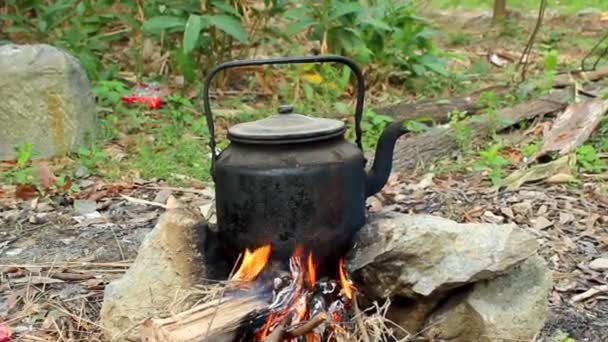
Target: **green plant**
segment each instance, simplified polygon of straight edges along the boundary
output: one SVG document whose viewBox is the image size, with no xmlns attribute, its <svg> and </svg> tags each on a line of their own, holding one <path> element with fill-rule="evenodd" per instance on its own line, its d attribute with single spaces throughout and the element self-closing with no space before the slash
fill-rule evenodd
<svg viewBox="0 0 608 342">
<path fill-rule="evenodd" d="M 362 142 L 364 150 L 371 150 L 375 148 L 379 137 L 386 126 L 394 120 L 391 117 L 374 112 L 372 109 L 368 108 L 364 110 L 361 127 L 364 132 Z M 351 126 L 347 131 L 346 135 L 348 139 L 354 140 L 354 130 Z"/>
<path fill-rule="evenodd" d="M 471 127 L 463 123 L 463 121 L 467 116 L 466 112 L 456 111 L 449 113 L 450 122 L 450 126 L 454 132 L 454 137 L 459 147 L 460 151 L 466 154 L 470 153 L 472 149 L 472 136 L 473 132 Z"/>
<path fill-rule="evenodd" d="M 396 69 L 391 73 L 399 75 L 422 75 L 429 71 L 446 76 L 445 60 L 439 57 L 439 51 L 432 42 L 429 22 L 414 14 L 414 7 L 412 1 L 390 1 L 370 0 L 363 3 L 340 0 L 304 0 L 300 7 L 294 0 L 295 7 L 284 13 L 293 22 L 286 30 L 286 34 L 294 34 L 307 29 L 309 39 L 320 41 L 322 49 L 333 53 L 351 55 L 361 63 L 380 62 L 388 68 Z"/>
<path fill-rule="evenodd" d="M 502 126 L 512 123 L 510 121 L 503 118 L 499 115 L 499 108 L 505 103 L 495 92 L 489 91 L 485 91 L 480 94 L 478 101 L 479 105 L 484 109 L 483 114 L 484 112 L 485 117 L 477 116 L 472 119 L 478 121 L 483 119 L 487 120 L 487 125 L 489 133 L 489 137 L 496 140 L 497 132 Z"/>
<path fill-rule="evenodd" d="M 141 29 L 144 34 L 155 37 L 169 46 L 174 65 L 188 81 L 195 81 L 198 74 L 199 65 L 195 61 L 203 56 L 207 61 L 207 65 L 212 66 L 222 61 L 232 59 L 243 50 L 234 48 L 240 44 L 249 44 L 256 31 L 247 32 L 243 25 L 243 7 L 247 5 L 237 0 L 229 0 L 199 1 L 189 0 L 181 2 L 175 2 L 169 5 L 162 1 L 151 1 L 146 6 L 148 18 L 143 24 Z M 266 0 L 262 10 L 248 8 L 256 24 L 254 28 L 265 29 L 268 19 L 284 11 L 283 1 L 274 0 Z M 266 35 L 272 34 L 272 30 L 266 30 Z"/>
<path fill-rule="evenodd" d="M 450 33 L 448 36 L 448 44 L 456 46 L 468 45 L 472 42 L 472 38 L 471 35 L 461 31 L 459 31 L 454 33 Z"/>
<path fill-rule="evenodd" d="M 529 143 L 522 147 L 520 151 L 523 157 L 529 158 L 536 154 L 539 150 L 542 145 L 543 141 L 540 139 L 533 140 L 535 141 Z"/>
<path fill-rule="evenodd" d="M 486 149 L 479 151 L 479 160 L 475 164 L 475 169 L 479 170 L 483 170 L 487 171 L 491 181 L 493 185 L 498 185 L 500 182 L 504 174 L 504 168 L 511 163 L 499 153 L 502 148 L 502 144 L 498 143 L 494 143 Z"/>
<path fill-rule="evenodd" d="M 105 0 L 62 0 L 50 2 L 35 0 L 7 0 L 6 2 L 9 12 L 0 16 L 0 28 L 3 21 L 7 27 L 5 33 L 17 33 L 27 36 L 29 40 L 47 42 L 67 50 L 77 57 L 91 79 L 106 79 L 112 77 L 116 71 L 116 67 L 111 65 L 104 67 L 101 61 L 102 55 L 109 50 L 110 44 L 125 37 L 127 31 L 103 32 L 104 28 L 117 24 L 124 25 L 137 29 L 139 25 L 132 16 L 122 13 L 112 13 L 111 8 L 114 2 Z M 135 5 L 127 1 L 122 1 L 123 6 L 130 6 L 135 9 Z"/>
<path fill-rule="evenodd" d="M 34 169 L 31 163 L 31 157 L 33 156 L 32 145 L 31 143 L 26 143 L 20 146 L 13 146 L 16 154 L 15 165 L 3 173 L 0 173 L 0 180 L 7 183 L 18 184 L 32 184 L 35 182 Z"/>
<path fill-rule="evenodd" d="M 600 173 L 606 170 L 606 163 L 599 156 L 597 151 L 593 145 L 589 144 L 585 144 L 576 149 L 577 162 L 580 168 L 589 173 Z"/>
<path fill-rule="evenodd" d="M 120 103 L 121 97 L 127 94 L 129 90 L 126 85 L 122 82 L 114 80 L 103 80 L 95 83 L 92 90 L 97 99 L 98 103 L 103 106 L 114 106 Z"/>
</svg>

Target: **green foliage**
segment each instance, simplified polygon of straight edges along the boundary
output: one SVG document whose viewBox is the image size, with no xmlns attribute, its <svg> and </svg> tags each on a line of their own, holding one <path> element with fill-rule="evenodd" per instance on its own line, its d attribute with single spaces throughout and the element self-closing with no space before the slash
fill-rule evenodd
<svg viewBox="0 0 608 342">
<path fill-rule="evenodd" d="M 490 91 L 486 91 L 481 93 L 478 100 L 479 105 L 483 108 L 485 108 L 483 112 L 487 121 L 487 125 L 489 132 L 489 138 L 496 139 L 498 129 L 504 125 L 510 124 L 511 122 L 499 116 L 499 108 L 504 105 L 504 101 L 494 92 Z M 478 116 L 472 120 L 482 120 L 482 117 Z"/>
<path fill-rule="evenodd" d="M 529 158 L 536 154 L 539 150 L 543 143 L 541 139 L 538 139 L 522 147 L 520 153 L 521 151 L 522 156 Z"/>
<path fill-rule="evenodd" d="M 329 48 L 328 52 L 353 56 L 361 63 L 378 62 L 387 67 L 381 69 L 385 74 L 398 75 L 403 79 L 411 75 L 421 75 L 431 72 L 446 76 L 445 59 L 431 41 L 430 25 L 426 20 L 415 15 L 413 2 L 405 0 L 396 1 L 374 0 L 363 2 L 340 0 L 264 0 L 264 6 L 251 6 L 235 0 L 198 1 L 194 0 L 172 1 L 151 0 L 139 3 L 131 0 L 62 0 L 51 2 L 32 0 L 7 0 L 8 13 L 0 16 L 0 26 L 6 27 L 6 34 L 19 33 L 25 34 L 25 40 L 48 42 L 66 49 L 78 58 L 92 80 L 110 80 L 116 76 L 118 69 L 105 55 L 126 42 L 130 46 L 127 52 L 136 70 L 141 72 L 144 52 L 141 36 L 155 40 L 162 50 L 169 52 L 169 72 L 179 72 L 188 82 L 194 82 L 213 65 L 226 60 L 244 57 L 249 48 L 261 44 L 291 42 L 294 35 L 305 31 L 309 39 L 323 42 Z M 292 20 L 287 30 L 269 25 L 270 18 L 284 16 Z M 244 10 L 246 6 L 247 14 L 248 30 L 244 24 Z"/>
<path fill-rule="evenodd" d="M 376 113 L 371 109 L 367 109 L 364 111 L 363 118 L 361 124 L 362 131 L 364 132 L 362 141 L 364 150 L 371 150 L 375 148 L 377 144 L 379 138 L 382 132 L 387 125 L 393 121 L 391 117 L 383 115 Z M 354 138 L 354 132 L 350 130 L 349 135 Z"/>
<path fill-rule="evenodd" d="M 577 162 L 580 168 L 586 172 L 591 173 L 600 173 L 606 170 L 606 163 L 599 156 L 597 151 L 593 145 L 589 144 L 585 144 L 576 149 Z"/>
<path fill-rule="evenodd" d="M 301 6 L 290 9 L 285 14 L 292 22 L 285 34 L 293 34 L 306 29 L 309 34 L 309 39 L 320 41 L 333 53 L 351 55 L 361 63 L 379 62 L 387 67 L 394 68 L 409 75 L 422 75 L 429 71 L 443 75 L 447 74 L 444 59 L 438 57 L 439 52 L 430 39 L 432 34 L 426 19 L 414 15 L 414 4 L 410 1 L 393 1 L 371 0 L 363 3 L 339 0 L 304 0 Z"/>
<path fill-rule="evenodd" d="M 479 152 L 479 160 L 475 164 L 475 169 L 479 170 L 483 170 L 487 171 L 491 181 L 493 185 L 498 185 L 503 177 L 505 170 L 503 169 L 511 163 L 499 153 L 502 148 L 502 144 L 498 143 L 494 143 L 486 149 Z"/>
<path fill-rule="evenodd" d="M 124 83 L 119 81 L 113 80 L 111 81 L 100 81 L 96 82 L 92 90 L 97 99 L 98 103 L 103 106 L 110 106 L 117 105 L 120 101 L 121 97 L 127 94 L 129 90 Z"/>
<path fill-rule="evenodd" d="M 451 45 L 457 46 L 470 45 L 473 40 L 473 38 L 468 34 L 464 32 L 458 31 L 459 32 L 450 33 L 448 36 L 448 43 Z"/>
<path fill-rule="evenodd" d="M 137 29 L 138 22 L 128 15 L 120 13 L 112 13 L 110 9 L 113 2 L 105 0 L 89 1 L 75 0 L 61 0 L 50 3 L 36 0 L 7 0 L 6 3 L 10 14 L 0 15 L 0 24 L 4 21 L 11 22 L 6 29 L 6 33 L 18 33 L 28 35 L 31 40 L 51 43 L 67 50 L 77 57 L 91 79 L 104 79 L 112 77 L 111 73 L 117 70 L 110 66 L 104 67 L 101 61 L 102 55 L 108 51 L 112 43 L 121 39 L 126 35 L 126 31 L 109 33 L 103 32 L 104 28 L 113 25 L 125 25 Z M 102 72 L 103 68 L 110 72 Z"/>
<path fill-rule="evenodd" d="M 466 118 L 467 114 L 466 112 L 453 112 L 449 114 L 450 120 L 450 126 L 454 131 L 454 137 L 458 144 L 460 150 L 466 154 L 470 153 L 472 149 L 472 128 L 466 125 L 461 122 Z"/>
<path fill-rule="evenodd" d="M 35 182 L 34 169 L 31 164 L 31 159 L 33 155 L 32 147 L 32 143 L 27 143 L 21 146 L 14 146 L 14 148 L 16 155 L 16 164 L 5 172 L 0 173 L 0 182 L 19 184 L 32 184 Z"/>
</svg>

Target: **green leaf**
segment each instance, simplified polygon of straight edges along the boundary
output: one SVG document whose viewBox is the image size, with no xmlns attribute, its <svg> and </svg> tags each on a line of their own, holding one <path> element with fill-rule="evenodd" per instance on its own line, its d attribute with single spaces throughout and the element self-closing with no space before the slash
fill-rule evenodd
<svg viewBox="0 0 608 342">
<path fill-rule="evenodd" d="M 558 62 L 558 56 L 557 51 L 553 50 L 552 50 L 548 52 L 547 52 L 544 57 L 544 68 L 546 72 L 552 72 L 556 70 Z"/>
<path fill-rule="evenodd" d="M 204 20 L 207 20 L 211 26 L 215 26 L 215 27 L 229 35 L 240 42 L 245 43 L 248 41 L 248 36 L 241 24 L 238 20 L 233 17 L 226 15 L 206 15 L 208 16 L 203 16 Z"/>
<path fill-rule="evenodd" d="M 129 26 L 134 29 L 139 30 L 140 26 L 139 22 L 136 19 L 129 15 L 122 13 L 116 13 L 115 16 L 121 21 Z"/>
<path fill-rule="evenodd" d="M 196 46 L 198 42 L 200 33 L 203 27 L 203 22 L 201 17 L 197 15 L 190 15 L 190 16 L 185 26 L 185 30 L 183 38 L 182 46 L 185 54 L 189 54 Z"/>
<path fill-rule="evenodd" d="M 374 27 L 378 29 L 388 31 L 392 31 L 393 29 L 388 25 L 382 21 L 380 20 L 369 17 L 367 17 L 361 22 L 363 23 Z"/>
<path fill-rule="evenodd" d="M 216 8 L 221 10 L 221 11 L 238 17 L 239 13 L 234 7 L 230 6 L 227 2 L 221 1 L 212 1 L 212 6 Z"/>
<path fill-rule="evenodd" d="M 334 10 L 328 18 L 329 21 L 332 21 L 349 14 L 360 11 L 362 9 L 360 4 L 357 2 L 344 3 L 338 2 L 336 6 L 335 5 Z"/>
<path fill-rule="evenodd" d="M 438 58 L 434 56 L 430 55 L 426 55 L 422 56 L 421 61 L 425 68 L 426 68 L 442 76 L 447 76 L 448 74 L 443 62 Z"/>
<path fill-rule="evenodd" d="M 160 34 L 163 30 L 174 29 L 183 29 L 185 25 L 186 21 L 182 18 L 174 16 L 157 16 L 149 19 L 142 25 L 142 31 L 146 33 L 156 34 Z"/>
<path fill-rule="evenodd" d="M 314 91 L 312 87 L 308 83 L 304 83 L 303 86 L 303 88 L 306 100 L 310 102 L 311 101 L 313 100 L 314 95 Z"/>
<path fill-rule="evenodd" d="M 290 35 L 298 33 L 309 27 L 314 25 L 318 25 L 318 21 L 315 20 L 311 18 L 305 18 L 307 19 L 300 20 L 286 27 L 285 34 Z"/>
<path fill-rule="evenodd" d="M 174 57 L 184 78 L 189 82 L 192 82 L 196 80 L 196 74 L 195 67 L 191 58 L 187 55 L 181 50 L 174 50 Z"/>
</svg>

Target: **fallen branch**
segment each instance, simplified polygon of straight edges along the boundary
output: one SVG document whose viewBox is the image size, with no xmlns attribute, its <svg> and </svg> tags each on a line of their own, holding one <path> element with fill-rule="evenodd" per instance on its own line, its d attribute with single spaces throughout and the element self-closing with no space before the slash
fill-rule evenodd
<svg viewBox="0 0 608 342">
<path fill-rule="evenodd" d="M 577 303 L 575 302 L 580 302 L 595 296 L 599 294 L 606 293 L 608 292 L 608 285 L 598 285 L 600 286 L 595 286 L 580 294 L 576 295 L 572 297 L 572 302 Z"/>
</svg>

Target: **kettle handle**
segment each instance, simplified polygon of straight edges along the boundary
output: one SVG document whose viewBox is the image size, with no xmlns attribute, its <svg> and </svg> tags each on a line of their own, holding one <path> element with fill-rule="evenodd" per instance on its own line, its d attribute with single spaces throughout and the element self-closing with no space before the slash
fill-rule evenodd
<svg viewBox="0 0 608 342">
<path fill-rule="evenodd" d="M 236 67 L 260 65 L 289 64 L 322 63 L 340 63 L 348 66 L 354 73 L 357 80 L 357 86 L 355 116 L 355 123 L 356 143 L 360 150 L 362 148 L 361 137 L 362 139 L 361 123 L 364 101 L 365 89 L 364 78 L 361 70 L 357 64 L 352 60 L 343 56 L 329 55 L 323 55 L 319 56 L 289 57 L 255 60 L 239 60 L 227 62 L 214 67 L 207 76 L 204 84 L 203 93 L 203 101 L 205 114 L 210 136 L 210 140 L 209 145 L 211 149 L 212 157 L 212 168 L 217 157 L 213 117 L 210 105 L 209 96 L 209 91 L 212 80 L 216 74 L 223 70 Z"/>
</svg>

